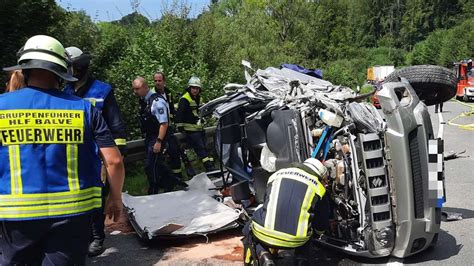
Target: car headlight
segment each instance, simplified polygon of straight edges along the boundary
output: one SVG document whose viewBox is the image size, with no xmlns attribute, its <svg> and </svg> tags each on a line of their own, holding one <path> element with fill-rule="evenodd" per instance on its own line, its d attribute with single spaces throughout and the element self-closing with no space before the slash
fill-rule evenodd
<svg viewBox="0 0 474 266">
<path fill-rule="evenodd" d="M 379 229 L 368 229 L 366 233 L 367 233 L 368 245 L 369 251 L 373 254 L 379 256 L 387 256 L 391 254 L 394 244 L 394 232 L 391 226 Z"/>
<path fill-rule="evenodd" d="M 467 87 L 466 90 L 468 90 L 470 92 L 474 93 L 474 87 Z"/>
</svg>

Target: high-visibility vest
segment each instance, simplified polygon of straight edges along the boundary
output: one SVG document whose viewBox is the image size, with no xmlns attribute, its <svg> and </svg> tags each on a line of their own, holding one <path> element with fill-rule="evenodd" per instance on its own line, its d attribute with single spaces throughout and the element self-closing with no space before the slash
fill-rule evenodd
<svg viewBox="0 0 474 266">
<path fill-rule="evenodd" d="M 26 220 L 61 217 L 79 215 L 101 207 L 101 189 L 99 148 L 95 142 L 91 122 L 91 104 L 75 96 L 68 95 L 57 90 L 46 90 L 28 87 L 11 93 L 0 95 L 0 220 Z"/>
<path fill-rule="evenodd" d="M 314 215 L 314 208 L 316 204 L 324 195 L 326 191 L 323 185 L 319 182 L 318 177 L 310 174 L 298 168 L 286 168 L 278 171 L 271 176 L 268 181 L 264 205 L 254 212 L 251 225 L 252 233 L 256 238 L 270 246 L 286 248 L 295 248 L 303 245 L 308 241 L 312 234 L 311 225 L 311 220 Z"/>
<path fill-rule="evenodd" d="M 109 84 L 95 79 L 92 83 L 87 91 L 83 97 L 83 99 L 87 100 L 96 108 L 102 111 L 104 107 L 104 103 L 106 98 L 112 90 L 112 86 Z M 68 83 L 64 88 L 64 92 L 73 96 L 75 91 L 73 83 Z M 115 141 L 116 145 L 121 146 L 126 146 L 126 138 L 117 138 L 113 141 Z"/>
<path fill-rule="evenodd" d="M 182 127 L 186 131 L 200 131 L 204 130 L 203 126 L 198 122 L 199 123 L 190 123 L 186 121 L 180 121 L 177 124 L 178 127 Z M 191 96 L 187 91 L 180 99 L 184 99 L 189 102 L 189 103 L 192 113 L 195 117 L 199 117 L 199 113 L 198 112 L 200 107 L 197 103 Z"/>
</svg>

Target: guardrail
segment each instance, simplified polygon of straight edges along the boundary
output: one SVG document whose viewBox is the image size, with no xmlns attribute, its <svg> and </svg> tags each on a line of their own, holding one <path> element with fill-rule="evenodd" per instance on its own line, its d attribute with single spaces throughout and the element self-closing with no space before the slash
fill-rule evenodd
<svg viewBox="0 0 474 266">
<path fill-rule="evenodd" d="M 140 139 L 136 140 L 132 140 L 127 142 L 127 154 L 124 159 L 125 163 L 133 162 L 145 159 L 146 153 L 144 139 Z M 205 133 L 208 146 L 213 145 L 216 126 L 212 126 L 214 127 L 209 127 L 205 128 Z M 183 133 L 174 133 L 181 145 L 182 144 L 187 144 Z"/>
</svg>

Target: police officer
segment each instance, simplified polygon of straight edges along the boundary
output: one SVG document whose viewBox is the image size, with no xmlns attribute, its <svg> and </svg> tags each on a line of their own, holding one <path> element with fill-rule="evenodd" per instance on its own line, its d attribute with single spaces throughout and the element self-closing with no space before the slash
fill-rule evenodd
<svg viewBox="0 0 474 266">
<path fill-rule="evenodd" d="M 166 78 L 163 72 L 158 71 L 153 75 L 155 86 L 155 92 L 160 93 L 163 97 L 167 101 L 170 108 L 170 121 L 173 122 L 176 115 L 176 111 L 175 104 L 174 97 L 169 89 L 166 85 Z M 195 175 L 194 169 L 191 163 L 186 154 L 185 150 L 180 147 L 177 139 L 173 136 L 177 140 L 174 140 L 177 144 L 179 155 L 181 157 L 186 169 L 188 178 Z M 176 129 L 172 127 L 173 133 Z M 179 169 L 173 169 L 172 171 L 177 170 Z M 181 171 L 181 169 L 178 170 Z"/>
<path fill-rule="evenodd" d="M 64 89 L 65 93 L 78 96 L 91 102 L 93 106 L 101 111 L 103 117 L 108 126 L 115 141 L 122 155 L 124 155 L 126 146 L 126 137 L 125 124 L 122 119 L 120 109 L 116 101 L 112 87 L 110 84 L 95 79 L 91 74 L 89 70 L 91 55 L 76 47 L 67 47 L 66 50 L 70 56 L 72 63 L 74 76 L 79 80 L 73 82 L 69 82 Z M 104 252 L 105 229 L 104 227 L 105 217 L 102 209 L 93 214 L 92 221 L 91 242 L 89 248 L 89 256 L 97 256 Z M 108 186 L 105 185 L 102 198 L 104 203 L 108 190 Z M 102 175 L 106 175 L 105 170 Z"/>
<path fill-rule="evenodd" d="M 175 131 L 173 124 L 173 118 L 176 112 L 174 106 L 172 95 L 170 91 L 166 86 L 166 80 L 165 76 L 163 72 L 158 71 L 153 75 L 155 86 L 155 92 L 162 98 L 167 102 L 169 109 L 169 115 L 168 134 L 168 146 L 167 153 L 170 157 L 170 161 L 171 171 L 177 180 L 181 180 L 182 178 L 181 161 L 180 156 L 184 155 L 184 158 L 187 163 L 186 167 L 192 167 L 187 159 L 186 155 L 181 150 L 177 139 L 174 135 Z M 184 181 L 180 183 L 185 184 Z"/>
<path fill-rule="evenodd" d="M 327 170 L 321 162 L 313 158 L 309 158 L 302 164 L 297 167 L 282 169 L 273 174 L 268 180 L 264 203 L 258 207 L 255 211 L 251 220 L 244 228 L 244 233 L 245 265 L 249 264 L 274 265 L 269 252 L 270 248 L 281 250 L 298 248 L 304 246 L 310 238 L 313 230 L 311 225 L 315 217 L 320 214 L 315 213 L 315 209 L 323 197 L 326 191 L 323 184 L 327 176 Z"/>
<path fill-rule="evenodd" d="M 101 194 L 102 183 L 100 177 L 101 155 L 109 173 L 110 192 L 106 207 L 106 214 L 119 218 L 122 208 L 121 193 L 124 177 L 124 169 L 122 159 L 104 120 L 98 111 L 90 103 L 79 98 L 59 91 L 62 82 L 77 80 L 71 75 L 70 64 L 66 51 L 60 42 L 49 36 L 40 35 L 29 38 L 19 53 L 18 65 L 3 70 L 22 69 L 28 87 L 0 96 L 0 178 L 0 216 L 3 238 L 0 239 L 0 265 L 85 265 L 90 227 L 90 212 L 102 207 Z"/>
<path fill-rule="evenodd" d="M 167 192 L 172 191 L 176 184 L 187 185 L 181 181 L 177 175 L 171 173 L 170 169 L 164 164 L 164 156 L 165 150 L 172 148 L 169 142 L 170 137 L 169 124 L 169 106 L 167 102 L 160 94 L 152 92 L 149 88 L 146 81 L 143 77 L 137 77 L 132 83 L 132 88 L 136 96 L 140 97 L 139 101 L 140 107 L 140 122 L 142 130 L 145 135 L 145 143 L 147 150 L 147 154 L 145 170 L 149 183 L 148 195 L 157 194 L 161 186 Z M 170 162 L 172 169 L 180 168 L 179 156 L 177 161 L 172 159 Z"/>
<path fill-rule="evenodd" d="M 189 81 L 185 94 L 180 98 L 176 115 L 177 126 L 181 131 L 185 133 L 188 142 L 201 160 L 207 172 L 214 170 L 213 158 L 208 153 L 206 149 L 206 141 L 205 132 L 198 115 L 198 111 L 202 100 L 200 95 L 202 87 L 201 81 L 198 77 L 192 76 Z"/>
</svg>

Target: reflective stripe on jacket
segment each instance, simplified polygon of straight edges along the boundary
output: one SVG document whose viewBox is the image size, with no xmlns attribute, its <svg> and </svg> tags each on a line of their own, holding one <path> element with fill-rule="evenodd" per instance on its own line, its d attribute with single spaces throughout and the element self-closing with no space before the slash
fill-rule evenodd
<svg viewBox="0 0 474 266">
<path fill-rule="evenodd" d="M 101 207 L 101 190 L 99 149 L 94 140 L 91 122 L 91 104 L 75 96 L 68 95 L 56 90 L 44 90 L 36 88 L 25 88 L 18 91 L 0 96 L 0 162 L 0 220 L 27 220 L 78 215 Z"/>
<path fill-rule="evenodd" d="M 314 208 L 319 199 L 323 197 L 326 191 L 323 185 L 319 182 L 318 177 L 310 174 L 298 168 L 289 168 L 280 170 L 273 174 L 268 181 L 264 205 L 255 211 L 252 220 L 252 231 L 255 237 L 261 241 L 271 246 L 289 248 L 295 248 L 304 245 L 312 235 L 311 222 L 314 215 Z"/>
<path fill-rule="evenodd" d="M 191 108 L 188 110 L 183 110 L 184 105 L 180 104 L 177 111 L 177 124 L 176 122 L 177 127 L 182 127 L 186 131 L 201 131 L 204 129 L 200 122 L 199 115 L 199 110 L 200 104 L 194 100 L 188 92 L 187 92 L 181 97 L 180 101 L 185 101 L 189 103 L 189 106 L 186 106 L 186 108 Z"/>
<path fill-rule="evenodd" d="M 105 99 L 108 95 L 112 89 L 111 85 L 107 83 L 98 80 L 94 80 L 84 96 L 82 98 L 89 101 L 92 105 L 101 110 L 103 109 Z M 68 83 L 64 88 L 64 92 L 71 95 L 74 95 L 74 86 L 72 83 Z"/>
</svg>

